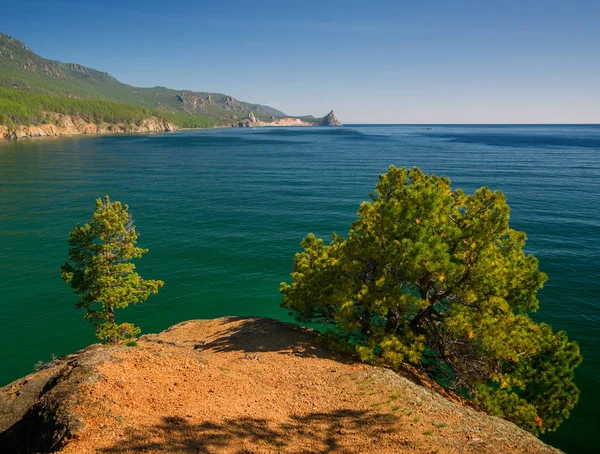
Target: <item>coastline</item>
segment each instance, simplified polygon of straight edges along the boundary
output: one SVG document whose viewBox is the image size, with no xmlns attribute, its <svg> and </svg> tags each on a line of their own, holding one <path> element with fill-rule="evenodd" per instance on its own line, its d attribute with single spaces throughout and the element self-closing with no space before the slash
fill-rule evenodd
<svg viewBox="0 0 600 454">
<path fill-rule="evenodd" d="M 11 129 L 4 125 L 0 125 L 0 138 L 7 139 L 16 139 L 46 137 L 71 136 L 78 135 L 96 135 L 119 134 L 136 133 L 167 132 L 174 131 L 178 129 L 175 125 L 165 120 L 155 117 L 151 117 L 143 120 L 139 125 L 106 123 L 97 124 L 89 122 L 78 116 L 54 114 L 53 122 L 40 125 L 20 125 L 15 129 Z"/>
<path fill-rule="evenodd" d="M 85 122 L 80 119 L 75 121 L 71 120 L 72 125 L 79 124 L 83 127 L 63 127 L 53 124 L 20 126 L 13 131 L 4 125 L 0 125 L 0 139 L 9 140 L 35 139 L 48 138 L 82 136 L 104 136 L 134 134 L 144 134 L 183 131 L 222 129 L 250 129 L 268 127 L 314 127 L 321 126 L 298 119 L 286 118 L 282 121 L 268 122 L 261 121 L 255 124 L 242 125 L 224 125 L 208 127 L 188 128 L 180 128 L 168 122 L 157 119 L 153 122 L 145 123 L 135 127 L 128 127 L 122 124 L 105 124 L 98 126 L 94 124 Z"/>
</svg>

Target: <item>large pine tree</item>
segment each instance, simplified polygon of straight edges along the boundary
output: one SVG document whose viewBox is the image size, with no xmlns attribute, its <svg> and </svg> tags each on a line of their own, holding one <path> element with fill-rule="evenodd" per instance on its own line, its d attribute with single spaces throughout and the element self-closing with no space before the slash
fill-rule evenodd
<svg viewBox="0 0 600 454">
<path fill-rule="evenodd" d="M 282 282 L 283 306 L 295 310 L 301 320 L 322 321 L 334 324 L 336 335 L 357 352 L 364 361 L 397 366 L 404 362 L 419 364 L 446 386 L 458 390 L 488 412 L 502 416 L 535 433 L 556 429 L 576 404 L 579 392 L 574 382 L 574 369 L 581 361 L 580 348 L 562 332 L 554 333 L 547 324 L 534 322 L 528 315 L 538 309 L 537 293 L 547 278 L 538 268 L 538 259 L 523 252 L 526 234 L 509 228 L 509 209 L 503 193 L 483 187 L 470 196 L 459 190 L 452 190 L 448 178 L 425 174 L 418 169 L 400 169 L 392 166 L 381 178 L 371 201 L 362 203 L 347 239 L 335 235 L 329 246 L 310 233 L 301 243 L 305 251 L 296 254 L 291 285 Z"/>
</svg>

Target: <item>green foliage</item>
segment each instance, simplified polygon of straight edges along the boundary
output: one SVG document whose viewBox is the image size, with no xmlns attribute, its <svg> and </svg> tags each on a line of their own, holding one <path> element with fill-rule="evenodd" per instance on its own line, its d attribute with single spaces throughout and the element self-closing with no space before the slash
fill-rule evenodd
<svg viewBox="0 0 600 454">
<path fill-rule="evenodd" d="M 299 319 L 335 324 L 337 337 L 353 347 L 363 361 L 397 367 L 404 362 L 419 364 L 442 384 L 471 397 L 482 409 L 510 420 L 535 434 L 557 428 L 577 402 L 579 392 L 574 383 L 574 368 L 582 361 L 578 346 L 562 332 L 554 333 L 548 325 L 535 323 L 527 314 L 538 310 L 537 293 L 547 278 L 538 269 L 538 259 L 524 253 L 526 234 L 508 228 L 509 208 L 502 193 L 483 187 L 470 196 L 459 190 L 451 190 L 449 178 L 425 174 L 418 169 L 399 169 L 392 166 L 382 175 L 371 201 L 362 203 L 347 239 L 334 235 L 329 246 L 310 233 L 302 242 L 303 252 L 296 254 L 291 285 L 281 283 L 282 306 L 296 311 Z"/>
<path fill-rule="evenodd" d="M 113 124 L 123 124 L 130 128 L 141 124 L 143 120 L 154 117 L 166 120 L 182 128 L 210 128 L 221 124 L 216 120 L 199 115 L 193 116 L 182 112 L 172 113 L 156 111 L 132 105 L 94 99 L 69 98 L 65 97 L 40 95 L 23 91 L 0 88 L 0 124 L 12 129 L 19 125 L 29 126 L 50 123 L 57 124 L 61 121 L 52 114 L 72 115 L 80 117 L 86 121 L 100 125 L 104 123 Z"/>
<path fill-rule="evenodd" d="M 218 123 L 231 123 L 247 117 L 250 111 L 263 121 L 272 115 L 285 116 L 282 112 L 267 106 L 236 101 L 233 105 L 227 102 L 226 94 L 175 90 L 162 87 L 153 87 L 147 88 L 135 87 L 122 83 L 107 73 L 74 64 L 67 64 L 45 59 L 36 54 L 19 41 L 7 35 L 0 33 L 0 87 L 69 99 L 97 99 L 119 103 L 123 103 L 148 109 L 159 109 L 169 115 L 173 112 L 177 115 L 182 114 L 185 124 L 176 123 L 184 128 L 213 126 L 189 126 L 196 121 L 186 117 L 197 117 L 200 123 L 207 123 L 207 117 Z M 177 97 L 182 94 L 186 102 Z"/>
<path fill-rule="evenodd" d="M 136 246 L 138 234 L 129 215 L 127 205 L 123 206 L 120 202 L 113 202 L 107 197 L 96 200 L 96 209 L 89 224 L 79 225 L 70 233 L 70 242 L 69 259 L 73 264 L 65 263 L 62 268 L 62 278 L 69 283 L 76 293 L 81 295 L 76 307 L 86 310 L 85 318 L 94 323 L 97 337 L 103 342 L 111 343 L 134 338 L 141 330 L 130 323 L 115 324 L 115 309 L 122 309 L 131 304 L 143 303 L 151 294 L 157 293 L 164 283 L 158 280 L 144 280 L 135 271 L 135 266 L 130 260 L 142 257 L 147 251 Z"/>
<path fill-rule="evenodd" d="M 100 100 L 41 95 L 22 91 L 0 88 L 0 124 L 12 129 L 19 125 L 37 125 L 49 123 L 57 124 L 61 121 L 52 114 L 57 114 L 78 116 L 89 122 L 97 124 L 124 124 L 130 128 L 141 124 L 143 120 L 155 117 L 166 120 L 182 128 L 207 128 L 217 126 L 221 124 L 216 120 L 197 115 L 193 116 L 182 112 L 172 113 L 157 111 L 132 105 Z"/>
<path fill-rule="evenodd" d="M 20 125 L 36 125 L 57 121 L 49 113 L 80 116 L 86 121 L 98 124 L 109 123 L 140 124 L 143 120 L 159 115 L 152 110 L 130 105 L 107 101 L 88 99 L 82 99 L 40 95 L 21 91 L 0 88 L 0 124 L 9 126 Z"/>
<path fill-rule="evenodd" d="M 181 112 L 164 114 L 163 115 L 166 119 L 176 125 L 182 128 L 190 129 L 197 128 L 209 128 L 214 127 L 220 125 L 220 121 L 203 116 L 194 115 L 194 116 Z"/>
<path fill-rule="evenodd" d="M 52 353 L 50 361 L 46 361 L 40 360 L 35 363 L 33 367 L 33 371 L 36 372 L 52 367 L 58 358 Z"/>
</svg>

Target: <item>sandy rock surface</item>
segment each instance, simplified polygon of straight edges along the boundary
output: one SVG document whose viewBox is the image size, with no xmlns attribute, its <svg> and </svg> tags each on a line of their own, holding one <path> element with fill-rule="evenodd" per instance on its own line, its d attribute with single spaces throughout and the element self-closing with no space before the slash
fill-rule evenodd
<svg viewBox="0 0 600 454">
<path fill-rule="evenodd" d="M 145 119 L 138 125 L 111 124 L 105 123 L 101 124 L 97 124 L 85 121 L 82 117 L 58 114 L 52 114 L 56 124 L 46 124 L 35 126 L 18 126 L 15 130 L 10 130 L 5 125 L 0 125 L 0 138 L 11 139 L 19 139 L 35 137 L 44 137 L 68 135 L 93 134 L 112 134 L 174 131 L 178 128 L 166 121 L 155 117 Z"/>
<path fill-rule="evenodd" d="M 36 427 L 46 444 L 67 453 L 183 452 L 188 453 L 358 453 L 554 453 L 559 452 L 508 422 L 454 403 L 433 391 L 389 370 L 364 365 L 320 347 L 319 336 L 309 330 L 267 319 L 231 317 L 207 321 L 190 321 L 179 324 L 160 334 L 143 336 L 135 347 L 97 345 L 58 361 L 47 369 L 17 381 L 0 390 L 0 445 L 44 449 L 42 444 L 18 445 L 25 435 L 31 438 Z"/>
</svg>

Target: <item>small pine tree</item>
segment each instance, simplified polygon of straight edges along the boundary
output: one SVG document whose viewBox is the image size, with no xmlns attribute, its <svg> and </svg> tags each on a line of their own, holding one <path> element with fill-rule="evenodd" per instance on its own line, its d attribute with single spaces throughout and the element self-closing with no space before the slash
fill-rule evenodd
<svg viewBox="0 0 600 454">
<path fill-rule="evenodd" d="M 76 307 L 86 309 L 85 317 L 95 325 L 96 335 L 103 343 L 112 343 L 133 338 L 140 333 L 140 329 L 130 323 L 116 324 L 115 319 L 115 310 L 124 308 L 131 304 L 143 303 L 151 294 L 156 294 L 164 283 L 159 280 L 144 280 L 135 271 L 135 266 L 130 260 L 142 257 L 149 250 L 136 247 L 138 233 L 128 212 L 128 206 L 118 202 L 111 202 L 108 196 L 96 201 L 96 209 L 89 223 L 82 226 L 78 225 L 70 234 L 69 260 L 73 263 L 65 263 L 62 267 L 62 279 L 69 283 L 76 293 L 81 295 Z"/>
</svg>

